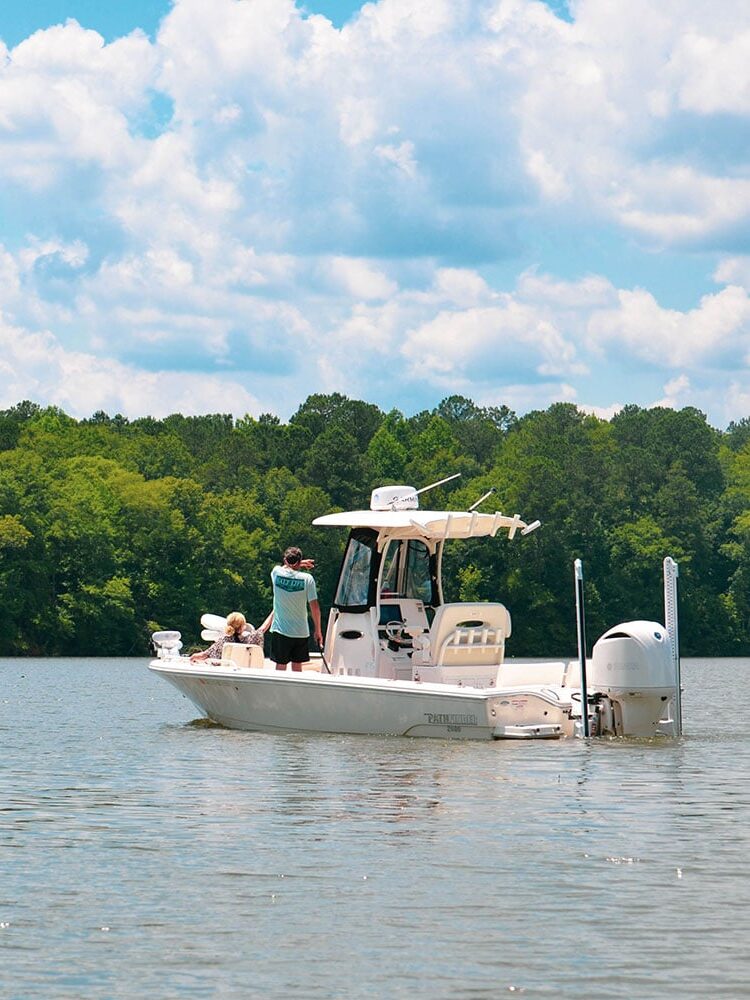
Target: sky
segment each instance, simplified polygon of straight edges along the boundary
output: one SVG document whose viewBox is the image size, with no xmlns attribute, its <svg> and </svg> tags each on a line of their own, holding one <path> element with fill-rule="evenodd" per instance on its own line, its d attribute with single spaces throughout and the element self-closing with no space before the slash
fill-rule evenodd
<svg viewBox="0 0 750 1000">
<path fill-rule="evenodd" d="M 411 414 L 455 393 L 522 413 L 564 400 L 608 418 L 625 404 L 699 407 L 717 428 L 750 415 L 750 29 L 746 0 L 660 0 L 376 0 L 211 0 L 4 0 L 0 8 L 0 409 L 27 398 L 83 418 L 98 410 L 130 416 L 217 412 L 290 415 L 311 392 L 339 392 Z"/>
</svg>

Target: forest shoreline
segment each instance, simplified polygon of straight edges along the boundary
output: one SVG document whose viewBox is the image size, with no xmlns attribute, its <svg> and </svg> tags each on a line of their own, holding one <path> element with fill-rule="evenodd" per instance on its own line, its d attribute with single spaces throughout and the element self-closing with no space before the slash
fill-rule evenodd
<svg viewBox="0 0 750 1000">
<path fill-rule="evenodd" d="M 508 654 L 520 656 L 574 655 L 572 567 L 575 557 L 584 560 L 590 642 L 614 622 L 635 618 L 661 619 L 661 560 L 669 554 L 680 563 L 681 641 L 685 655 L 743 656 L 750 650 L 750 421 L 742 420 L 722 432 L 711 427 L 700 410 L 626 407 L 608 421 L 561 403 L 518 417 L 505 406 L 481 407 L 462 396 L 450 396 L 433 409 L 410 417 L 337 394 L 310 396 L 286 424 L 271 414 L 236 419 L 227 414 L 130 419 L 99 413 L 80 421 L 55 408 L 24 402 L 0 412 L 0 594 L 5 618 L 0 656 L 97 656 L 105 645 L 112 656 L 147 656 L 150 631 L 166 627 L 180 629 L 187 645 L 199 644 L 200 614 L 241 609 L 253 622 L 262 620 L 271 605 L 270 570 L 287 544 L 297 544 L 316 558 L 316 573 L 324 614 L 334 591 L 344 534 L 310 526 L 313 518 L 333 510 L 367 506 L 371 489 L 388 482 L 421 486 L 458 471 L 462 477 L 431 495 L 430 506 L 465 509 L 491 488 L 496 491 L 482 507 L 542 520 L 542 528 L 527 539 L 487 546 L 455 542 L 446 551 L 447 600 L 503 600 L 514 618 Z"/>
</svg>

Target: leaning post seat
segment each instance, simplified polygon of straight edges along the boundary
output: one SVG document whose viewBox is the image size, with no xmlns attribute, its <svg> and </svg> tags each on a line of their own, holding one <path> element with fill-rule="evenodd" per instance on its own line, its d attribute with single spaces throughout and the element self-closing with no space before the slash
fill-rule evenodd
<svg viewBox="0 0 750 1000">
<path fill-rule="evenodd" d="M 505 640 L 511 633 L 511 616 L 502 603 L 452 603 L 442 605 L 437 609 L 430 631 L 431 661 L 436 666 L 501 665 L 504 657 Z"/>
<path fill-rule="evenodd" d="M 221 660 L 222 665 L 237 667 L 260 668 L 264 667 L 264 656 L 262 647 L 255 644 L 231 643 L 224 643 Z"/>
</svg>

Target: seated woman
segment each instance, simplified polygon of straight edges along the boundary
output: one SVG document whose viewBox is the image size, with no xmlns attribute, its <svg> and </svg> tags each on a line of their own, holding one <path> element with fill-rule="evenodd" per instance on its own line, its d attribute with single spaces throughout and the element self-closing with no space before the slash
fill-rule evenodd
<svg viewBox="0 0 750 1000">
<path fill-rule="evenodd" d="M 209 648 L 202 652 L 192 654 L 190 658 L 191 662 L 209 659 L 220 659 L 224 645 L 229 642 L 234 643 L 253 644 L 263 646 L 265 633 L 270 626 L 273 616 L 272 611 L 267 617 L 265 621 L 256 629 L 248 625 L 244 616 L 238 612 L 232 612 L 227 617 L 226 621 L 225 634 L 215 641 Z"/>
</svg>

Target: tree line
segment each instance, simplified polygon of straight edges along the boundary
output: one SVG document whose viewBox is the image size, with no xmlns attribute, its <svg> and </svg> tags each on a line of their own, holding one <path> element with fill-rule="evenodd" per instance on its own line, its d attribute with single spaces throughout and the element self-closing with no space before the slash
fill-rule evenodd
<svg viewBox="0 0 750 1000">
<path fill-rule="evenodd" d="M 139 655 L 147 653 L 152 630 L 178 628 L 187 644 L 200 644 L 200 614 L 241 610 L 254 622 L 262 621 L 271 605 L 270 570 L 287 544 L 297 544 L 317 559 L 316 576 L 324 614 L 332 597 L 345 539 L 343 531 L 311 528 L 312 518 L 332 510 L 368 507 L 371 488 L 391 482 L 422 486 L 458 471 L 462 477 L 428 495 L 430 508 L 466 509 L 491 488 L 494 492 L 481 508 L 542 520 L 542 528 L 524 539 L 448 543 L 444 565 L 446 600 L 503 600 L 514 616 L 509 655 L 566 655 L 575 652 L 572 565 L 576 556 L 584 560 L 589 639 L 631 617 L 662 620 L 661 562 L 668 553 L 680 563 L 681 650 L 692 655 L 744 655 L 750 648 L 750 421 L 743 420 L 720 432 L 698 410 L 627 407 L 607 421 L 562 403 L 518 417 L 505 406 L 482 407 L 461 396 L 450 396 L 433 409 L 408 416 L 338 394 L 308 397 L 286 424 L 271 414 L 234 419 L 229 415 L 128 419 L 99 412 L 82 421 L 27 401 L 0 412 L 0 655 Z"/>
</svg>

